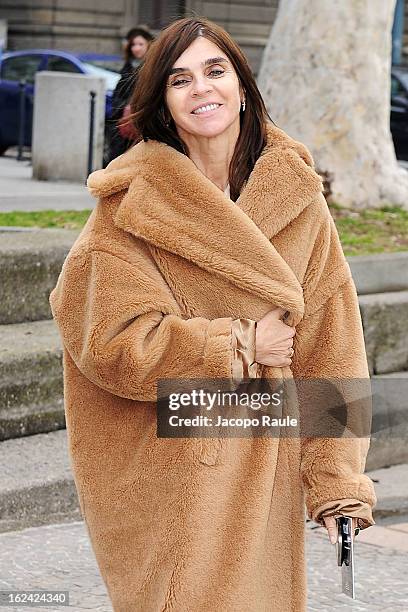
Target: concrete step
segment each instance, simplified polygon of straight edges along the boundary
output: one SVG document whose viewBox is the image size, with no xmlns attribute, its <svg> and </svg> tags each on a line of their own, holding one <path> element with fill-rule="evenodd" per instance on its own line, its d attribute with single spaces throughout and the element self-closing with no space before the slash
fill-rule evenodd
<svg viewBox="0 0 408 612">
<path fill-rule="evenodd" d="M 80 514 L 77 496 L 69 461 L 66 430 L 60 430 L 45 434 L 39 434 L 0 442 L 0 531 L 9 531 L 26 527 L 52 523 L 71 519 L 76 520 L 80 519 Z"/>
<path fill-rule="evenodd" d="M 359 296 L 359 303 L 363 325 L 366 349 L 371 374 L 385 374 L 408 370 L 408 291 L 400 291 L 396 292 L 385 292 Z"/>
<path fill-rule="evenodd" d="M 356 285 L 359 295 L 408 290 L 408 251 L 403 251 L 392 253 L 380 253 L 371 255 L 359 256 L 350 256 L 346 258 L 349 263 L 354 281 Z"/>
<path fill-rule="evenodd" d="M 382 518 L 408 515 L 408 463 L 372 470 L 366 472 L 373 480 L 378 501 L 374 513 L 376 518 Z"/>
<path fill-rule="evenodd" d="M 408 371 L 389 374 L 371 376 L 371 388 L 373 415 L 372 422 L 370 448 L 366 468 L 372 470 L 383 468 L 387 466 L 408 463 L 408 401 Z"/>
<path fill-rule="evenodd" d="M 0 440 L 38 433 L 44 433 L 65 427 L 63 400 L 62 365 L 62 352 L 57 328 L 52 320 L 0 326 Z"/>
<path fill-rule="evenodd" d="M 0 302 L 0 325 L 42 320 L 52 318 L 48 300 L 49 294 L 55 285 L 64 260 L 78 233 L 73 231 L 48 229 L 19 231 L 7 231 L 3 228 L 0 232 L 0 285 L 2 289 L 2 298 Z"/>
<path fill-rule="evenodd" d="M 70 466 L 66 429 L 45 434 L 39 434 L 18 439 L 0 442 L 0 533 L 26 527 L 81 519 L 77 495 Z M 378 499 L 378 503 L 374 513 L 375 518 L 393 517 L 408 514 L 408 463 L 367 473 L 374 481 Z"/>
</svg>

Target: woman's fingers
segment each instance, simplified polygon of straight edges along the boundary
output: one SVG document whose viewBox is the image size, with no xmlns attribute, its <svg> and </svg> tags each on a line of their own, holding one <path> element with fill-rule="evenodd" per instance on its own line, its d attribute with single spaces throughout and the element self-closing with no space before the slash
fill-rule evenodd
<svg viewBox="0 0 408 612">
<path fill-rule="evenodd" d="M 272 346 L 274 350 L 286 350 L 292 347 L 294 343 L 293 338 L 288 338 L 290 339 L 282 339 L 278 342 L 273 342 Z"/>
<path fill-rule="evenodd" d="M 331 544 L 335 544 L 337 541 L 337 533 L 338 531 L 337 526 L 337 522 L 334 516 L 324 517 L 325 526 L 326 526 Z M 358 519 L 354 517 L 352 519 L 352 538 L 354 541 L 355 535 L 355 530 L 358 524 Z"/>
<path fill-rule="evenodd" d="M 281 319 L 281 318 L 284 314 L 287 311 L 280 307 L 276 307 L 269 311 L 269 312 L 262 318 L 266 320 L 270 318 L 277 319 Z"/>
<path fill-rule="evenodd" d="M 358 526 L 358 519 L 353 517 L 352 522 L 353 525 L 352 530 L 352 534 L 353 540 L 355 537 L 355 530 Z"/>
<path fill-rule="evenodd" d="M 255 345 L 255 360 L 259 363 L 273 367 L 283 367 L 292 365 L 294 338 L 296 332 L 295 327 L 288 325 L 280 319 L 287 312 L 278 306 L 267 313 L 263 318 L 258 321 L 257 325 Z"/>
<path fill-rule="evenodd" d="M 332 516 L 327 516 L 329 517 L 324 517 L 325 526 L 326 526 L 331 544 L 335 544 L 337 541 L 337 523 L 334 517 Z"/>
<path fill-rule="evenodd" d="M 280 368 L 286 366 L 290 366 L 292 362 L 293 361 L 289 358 L 278 357 L 274 358 L 273 357 L 261 362 L 265 365 L 271 367 L 278 367 Z"/>
</svg>

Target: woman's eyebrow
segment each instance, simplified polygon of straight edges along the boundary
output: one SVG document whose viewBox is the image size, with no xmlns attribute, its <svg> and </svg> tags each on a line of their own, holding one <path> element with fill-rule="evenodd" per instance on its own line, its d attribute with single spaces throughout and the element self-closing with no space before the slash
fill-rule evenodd
<svg viewBox="0 0 408 612">
<path fill-rule="evenodd" d="M 201 62 L 201 66 L 204 66 L 215 63 L 220 63 L 224 62 L 225 63 L 229 61 L 225 58 L 220 56 L 220 57 L 209 58 Z M 173 74 L 181 72 L 187 71 L 190 69 L 187 67 L 175 67 L 177 68 L 172 68 L 169 73 L 169 76 Z"/>
</svg>

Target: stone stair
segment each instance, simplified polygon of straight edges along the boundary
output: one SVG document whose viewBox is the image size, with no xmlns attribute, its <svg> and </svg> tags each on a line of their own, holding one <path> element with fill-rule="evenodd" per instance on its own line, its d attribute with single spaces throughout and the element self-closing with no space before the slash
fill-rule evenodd
<svg viewBox="0 0 408 612">
<path fill-rule="evenodd" d="M 65 427 L 61 370 L 62 353 L 57 329 L 52 319 L 34 322 L 0 325 L 0 441 L 17 437 L 53 431 Z"/>
<path fill-rule="evenodd" d="M 31 230 L 15 227 L 11 231 L 4 228 L 0 230 L 0 284 L 1 288 L 0 311 L 0 441 L 41 433 L 46 433 L 65 427 L 62 379 L 62 353 L 58 331 L 53 321 L 48 301 L 49 295 L 56 282 L 64 260 L 78 233 L 64 230 Z"/>
<path fill-rule="evenodd" d="M 32 435 L 0 442 L 0 532 L 15 530 L 38 525 L 71 520 L 80 520 L 81 516 L 67 450 L 66 430 L 63 429 L 49 433 Z"/>
<path fill-rule="evenodd" d="M 54 286 L 64 260 L 78 232 L 63 230 L 40 230 L 22 231 L 17 228 L 13 231 L 0 230 L 0 285 L 1 289 L 0 310 L 0 325 L 42 320 L 51 318 L 51 314 L 48 301 L 49 294 Z"/>
<path fill-rule="evenodd" d="M 370 448 L 367 460 L 367 469 L 371 470 L 408 462 L 408 273 L 408 252 L 398 252 L 348 258 L 358 293 L 368 361 L 372 383 L 373 405 L 373 424 Z"/>
</svg>

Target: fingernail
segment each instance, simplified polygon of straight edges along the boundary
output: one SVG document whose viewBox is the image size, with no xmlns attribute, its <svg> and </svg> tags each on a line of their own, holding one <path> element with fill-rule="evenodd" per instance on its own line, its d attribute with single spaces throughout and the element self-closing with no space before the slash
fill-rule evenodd
<svg viewBox="0 0 408 612">
<path fill-rule="evenodd" d="M 331 544 L 335 544 L 336 542 L 336 538 L 335 536 L 331 534 L 330 536 L 330 540 Z"/>
</svg>

